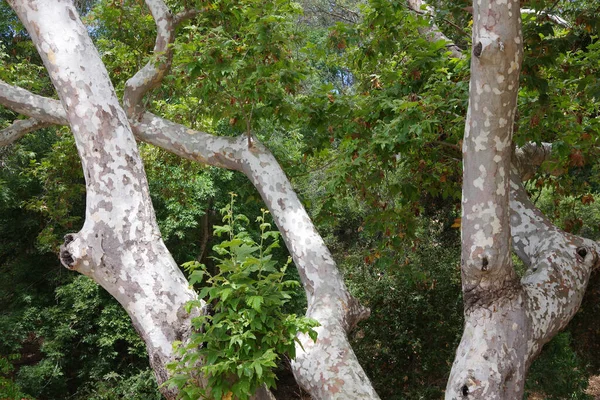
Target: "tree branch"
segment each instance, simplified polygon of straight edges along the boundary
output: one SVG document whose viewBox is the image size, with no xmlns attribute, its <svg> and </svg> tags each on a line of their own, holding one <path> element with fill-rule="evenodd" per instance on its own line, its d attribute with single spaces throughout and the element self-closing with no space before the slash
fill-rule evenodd
<svg viewBox="0 0 600 400">
<path fill-rule="evenodd" d="M 292 364 L 297 381 L 316 399 L 328 399 L 333 392 L 345 399 L 379 399 L 357 360 L 346 335 L 359 321 L 368 317 L 369 311 L 363 307 L 350 295 L 330 253 L 296 194 L 285 174 L 270 151 L 253 137 L 253 147 L 248 147 L 246 135 L 235 138 L 215 136 L 188 128 L 146 112 L 139 121 L 132 121 L 132 126 L 138 138 L 166 149 L 186 158 L 200 162 L 243 172 L 256 187 L 272 215 L 298 270 L 306 293 L 308 305 L 307 316 L 318 320 L 321 325 L 317 330 L 320 337 L 316 343 L 306 336 L 299 337 L 301 345 L 297 345 L 297 358 Z M 336 370 L 337 374 L 327 375 L 322 372 Z"/>
<path fill-rule="evenodd" d="M 194 9 L 190 9 L 180 12 L 173 17 L 173 25 L 176 27 L 183 22 L 194 17 L 200 13 L 200 10 Z"/>
<path fill-rule="evenodd" d="M 521 289 L 511 258 L 510 214 L 509 205 L 513 123 L 516 112 L 520 69 L 523 55 L 522 38 L 518 1 L 498 2 L 491 0 L 473 0 L 473 31 L 469 101 L 463 143 L 463 179 L 461 231 L 462 244 L 461 261 L 461 274 L 465 307 L 465 326 L 446 388 L 446 399 L 500 400 L 523 398 L 529 317 L 524 305 L 526 295 Z"/>
<path fill-rule="evenodd" d="M 19 87 L 13 86 L 0 80 L 0 104 L 16 112 L 47 123 L 61 125 L 67 125 L 68 123 L 65 110 L 59 100 L 53 99 L 37 95 Z"/>
<path fill-rule="evenodd" d="M 533 9 L 521 9 L 521 13 L 526 14 L 534 14 L 539 17 L 541 16 L 545 17 L 551 21 L 555 24 L 560 26 L 564 28 L 569 28 L 571 27 L 569 23 L 564 19 L 556 15 L 549 12 L 543 11 L 537 11 Z M 550 10 L 552 10 L 553 6 Z"/>
<path fill-rule="evenodd" d="M 450 39 L 442 33 L 438 26 L 432 20 L 431 25 L 427 28 L 420 28 L 420 32 L 429 40 L 433 42 L 441 40 L 445 41 L 447 44 L 446 46 L 451 53 L 452 57 L 462 59 L 465 57 L 462 50 Z M 410 9 L 419 14 L 432 18 L 434 17 L 434 10 L 425 2 L 421 0 L 408 0 L 408 5 Z M 466 35 L 465 32 L 454 24 L 452 25 Z"/>
<path fill-rule="evenodd" d="M 170 46 L 174 40 L 175 25 L 171 14 L 165 3 L 161 0 L 144 0 L 147 6 L 156 23 L 157 33 L 153 53 L 156 58 L 150 61 L 130 79 L 126 83 L 123 99 L 123 106 L 125 111 L 129 118 L 134 118 L 141 115 L 142 111 L 139 106 L 144 95 L 150 90 L 159 86 L 164 76 L 171 66 L 173 52 Z"/>
<path fill-rule="evenodd" d="M 514 154 L 514 164 L 517 168 L 522 182 L 532 178 L 537 170 L 543 163 L 551 158 L 552 148 L 552 143 L 544 143 L 538 144 L 530 142 L 519 148 L 516 148 Z"/>
<path fill-rule="evenodd" d="M 585 291 L 591 270 L 598 266 L 599 244 L 591 240 L 570 234 L 559 229 L 534 206 L 528 197 L 519 176 L 521 171 L 514 167 L 511 176 L 511 229 L 513 240 L 513 249 L 528 267 L 528 269 L 521 282 L 527 294 L 528 309 L 532 318 L 532 331 L 528 350 L 530 359 L 536 355 L 544 344 L 568 323 L 579 307 Z"/>
<path fill-rule="evenodd" d="M 31 118 L 26 120 L 16 120 L 8 127 L 0 130 L 0 146 L 6 146 L 14 142 L 22 137 L 26 134 L 33 131 L 51 126 L 53 124 Z"/>
</svg>

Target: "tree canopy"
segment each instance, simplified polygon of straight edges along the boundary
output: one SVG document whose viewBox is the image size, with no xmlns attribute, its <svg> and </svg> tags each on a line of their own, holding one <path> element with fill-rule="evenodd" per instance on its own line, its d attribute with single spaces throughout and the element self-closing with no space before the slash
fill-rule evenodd
<svg viewBox="0 0 600 400">
<path fill-rule="evenodd" d="M 332 1 L 180 0 L 75 1 L 75 8 L 102 61 L 123 110 L 123 125 L 135 134 L 141 162 L 126 160 L 147 182 L 150 205 L 135 212 L 151 209 L 178 275 L 165 269 L 175 281 L 184 280 L 181 304 L 196 298 L 190 284 L 211 304 L 213 315 L 225 319 L 228 294 L 222 288 L 209 292 L 209 279 L 265 285 L 263 278 L 277 282 L 282 299 L 265 289 L 243 298 L 247 306 L 240 319 L 268 310 L 281 336 L 300 326 L 308 333 L 317 324 L 290 316 L 305 314 L 321 323 L 318 339 L 304 337 L 296 366 L 290 366 L 289 344 L 277 346 L 278 355 L 239 373 L 256 378 L 268 364 L 279 378 L 276 398 L 298 398 L 302 386 L 318 399 L 326 395 L 311 391 L 312 377 L 299 377 L 297 371 L 311 364 L 310 347 L 347 338 L 364 373 L 381 399 L 442 397 L 465 322 L 465 270 L 461 271 L 461 213 L 464 135 L 468 116 L 472 60 L 481 41 L 471 39 L 479 12 L 464 1 Z M 65 237 L 91 225 L 90 164 L 97 147 L 110 154 L 111 141 L 91 143 L 86 155 L 69 113 L 57 99 L 63 95 L 37 41 L 14 11 L 20 2 L 0 3 L 0 120 L 0 274 L 0 398 L 148 399 L 161 397 L 152 370 L 157 365 L 134 313 L 91 272 L 80 275 L 65 270 Z M 598 139 L 600 100 L 599 2 L 595 1 L 521 1 L 522 61 L 515 89 L 512 142 L 507 142 L 508 154 L 517 151 L 524 192 L 560 231 L 594 240 L 600 238 Z M 572 323 L 546 346 L 530 370 L 524 393 L 529 398 L 589 398 L 589 378 L 598 375 L 598 275 L 592 272 L 582 306 Z M 532 232 L 513 227 L 514 263 L 515 281 L 530 275 L 532 263 L 517 258 L 528 251 L 517 246 Z M 225 209 L 247 218 L 224 239 L 220 211 Z M 270 269 L 258 280 L 255 269 L 240 277 L 226 267 L 243 252 L 236 265 L 266 265 Z M 256 244 L 277 236 L 265 223 L 279 226 L 283 243 L 263 253 Z M 575 245 L 583 263 L 596 247 Z M 294 215 L 301 223 L 290 229 L 290 213 Z M 237 194 L 234 212 L 230 207 L 231 192 Z M 209 342 L 203 332 L 193 345 Z M 311 264 L 313 255 L 324 262 L 320 267 Z M 290 255 L 298 269 L 285 266 Z M 221 335 L 215 326 L 205 332 Z M 466 167 L 477 177 L 480 169 Z"/>
</svg>

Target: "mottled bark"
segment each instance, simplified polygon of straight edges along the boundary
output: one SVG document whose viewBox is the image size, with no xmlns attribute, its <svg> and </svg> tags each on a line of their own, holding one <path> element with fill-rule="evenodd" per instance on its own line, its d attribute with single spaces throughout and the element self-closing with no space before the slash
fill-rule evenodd
<svg viewBox="0 0 600 400">
<path fill-rule="evenodd" d="M 549 340 L 569 322 L 580 306 L 592 269 L 598 267 L 598 256 L 600 248 L 597 242 L 564 232 L 551 223 L 530 201 L 520 179 L 523 172 L 514 166 L 511 177 L 511 227 L 513 238 L 513 250 L 528 267 L 521 281 L 522 288 L 526 295 L 526 308 L 528 316 L 531 320 L 527 348 L 527 366 L 531 363 L 542 347 Z"/>
<path fill-rule="evenodd" d="M 0 104 L 16 112 L 38 120 L 53 124 L 64 125 L 68 124 L 66 113 L 62 105 L 59 101 L 34 94 L 24 89 L 10 85 L 0 80 Z"/>
<path fill-rule="evenodd" d="M 511 0 L 500 2 L 489 0 L 473 1 L 473 40 L 469 104 L 463 143 L 462 249 L 461 266 L 465 312 L 465 328 L 452 369 L 446 392 L 446 399 L 517 399 L 522 397 L 526 367 L 525 356 L 530 321 L 524 307 L 525 297 L 511 262 L 509 215 L 509 184 L 511 160 L 511 142 L 522 54 L 519 2 Z"/>
<path fill-rule="evenodd" d="M 521 397 L 526 370 L 543 345 L 568 322 L 578 308 L 591 270 L 597 265 L 599 247 L 593 242 L 558 230 L 529 202 L 519 177 L 528 179 L 549 153 L 549 145 L 528 145 L 518 150 L 511 169 L 511 139 L 521 56 L 518 1 L 484 2 L 474 4 L 473 49 L 470 100 L 464 139 L 463 242 L 462 268 L 465 299 L 465 329 L 448 384 L 446 398 L 513 399 Z M 0 104 L 33 119 L 16 122 L 2 132 L 6 144 L 26 131 L 49 124 L 69 124 L 76 138 L 88 186 L 86 222 L 81 232 L 68 237 L 62 252 L 63 263 L 95 279 L 123 304 L 147 344 L 159 381 L 165 379 L 164 362 L 172 358 L 170 342 L 186 336 L 190 317 L 181 312 L 181 306 L 194 296 L 160 239 L 149 198 L 143 169 L 125 114 L 116 100 L 108 76 L 73 8 L 60 0 L 23 2 L 10 0 L 31 32 L 62 101 L 45 98 L 0 82 Z M 297 265 L 308 297 L 308 315 L 321 321 L 317 344 L 303 336 L 293 368 L 297 379 L 316 399 L 373 399 L 377 397 L 349 345 L 345 333 L 369 313 L 350 296 L 330 254 L 299 201 L 283 171 L 269 151 L 256 140 L 210 136 L 157 117 L 138 107 L 143 96 L 160 82 L 170 64 L 173 25 L 195 12 L 190 11 L 172 18 L 160 0 L 147 1 L 157 22 L 156 59 L 128 81 L 126 90 L 127 116 L 136 137 L 192 160 L 245 173 L 256 186 L 272 214 Z M 510 262 L 511 234 L 513 249 L 529 267 L 523 279 L 518 280 Z M 438 33 L 425 35 L 435 41 Z M 422 3 L 410 0 L 414 8 Z"/>
<path fill-rule="evenodd" d="M 148 113 L 139 108 L 139 103 L 146 92 L 157 85 L 168 68 L 171 54 L 167 46 L 172 40 L 173 25 L 167 9 L 159 1 L 149 1 L 153 15 L 157 20 L 158 34 L 155 51 L 164 51 L 161 62 L 148 64 L 128 82 L 124 102 L 137 138 L 159 146 L 187 158 L 211 165 L 242 171 L 249 177 L 261 194 L 272 214 L 299 270 L 308 298 L 308 310 L 307 315 L 320 321 L 319 338 L 316 344 L 306 336 L 299 338 L 304 348 L 298 345 L 297 358 L 294 367 L 296 378 L 316 399 L 353 399 L 378 398 L 352 350 L 347 339 L 347 332 L 369 314 L 348 292 L 332 257 L 296 195 L 289 181 L 273 156 L 264 146 L 254 140 L 250 146 L 246 137 L 234 138 L 217 137 L 192 130 Z M 73 127 L 68 106 L 66 116 L 57 101 L 33 95 L 27 91 L 7 85 L 11 90 L 10 101 L 0 98 L 0 102 L 25 114 L 48 115 L 46 120 L 63 124 L 68 121 Z M 64 256 L 69 266 L 89 273 L 99 268 L 75 266 L 79 259 L 85 259 L 88 252 L 80 249 L 88 246 L 86 241 L 78 242 L 83 231 L 67 243 Z M 94 143 L 80 143 L 86 152 L 81 153 L 83 158 L 95 155 L 96 147 L 92 150 L 88 149 Z M 104 264 L 108 258 L 102 247 L 102 256 L 94 258 L 95 264 Z M 122 189 L 120 185 L 115 186 L 112 175 L 109 180 L 112 191 L 107 197 Z M 116 125 L 126 131 L 126 126 L 121 118 Z M 114 279 L 104 270 L 103 279 L 107 281 Z M 175 19 L 180 20 L 195 13 L 187 12 Z M 117 287 L 124 283 L 119 281 L 108 285 Z M 95 232 L 98 221 L 88 230 Z M 98 175 L 100 182 L 109 179 Z M 105 206 L 110 202 L 95 201 Z M 96 220 L 102 218 L 96 213 Z M 144 198 L 148 194 L 144 188 Z"/>
<path fill-rule="evenodd" d="M 474 1 L 473 50 L 469 107 L 463 144 L 462 278 L 465 303 L 465 328 L 452 369 L 446 392 L 446 399 L 520 399 L 523 395 L 526 372 L 544 344 L 568 323 L 579 307 L 592 269 L 597 266 L 599 247 L 595 242 L 563 232 L 552 224 L 529 200 L 520 180 L 532 178 L 536 170 L 551 154 L 551 144 L 528 144 L 516 150 L 511 164 L 511 141 L 520 65 L 522 59 L 519 2 L 510 0 L 502 2 Z M 510 260 L 511 237 L 513 249 L 528 267 L 524 276 L 518 281 Z"/>
<path fill-rule="evenodd" d="M 185 337 L 190 329 L 190 317 L 184 310 L 184 305 L 196 297 L 163 243 L 155 219 L 144 170 L 126 115 L 120 105 L 103 64 L 71 2 L 55 1 L 25 1 L 11 0 L 10 3 L 29 32 L 58 93 L 76 142 L 86 181 L 86 217 L 82 231 L 67 236 L 61 251 L 61 261 L 67 267 L 89 276 L 101 285 L 124 306 L 147 347 L 151 364 L 160 384 L 168 377 L 164 364 L 174 359 L 172 343 Z M 174 393 L 164 389 L 164 395 L 173 399 Z"/>
<path fill-rule="evenodd" d="M 10 144 L 16 141 L 28 133 L 37 130 L 51 126 L 54 124 L 46 122 L 37 120 L 33 118 L 23 120 L 16 120 L 9 126 L 1 130 L 0 131 L 0 146 L 5 146 Z"/>
</svg>

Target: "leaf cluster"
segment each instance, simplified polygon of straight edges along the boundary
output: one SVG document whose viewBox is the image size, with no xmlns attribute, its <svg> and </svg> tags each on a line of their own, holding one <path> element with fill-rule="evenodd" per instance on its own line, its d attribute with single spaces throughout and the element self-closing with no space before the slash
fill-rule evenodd
<svg viewBox="0 0 600 400">
<path fill-rule="evenodd" d="M 175 76 L 181 78 L 189 89 L 191 96 L 208 101 L 200 101 L 197 105 L 216 122 L 226 119 L 237 132 L 252 132 L 258 120 L 276 118 L 282 121 L 292 119 L 293 99 L 292 94 L 298 91 L 300 82 L 305 72 L 305 65 L 295 54 L 295 44 L 301 36 L 295 22 L 302 12 L 297 3 L 281 0 L 265 2 L 258 0 L 233 1 L 229 0 L 217 0 L 203 3 L 203 10 L 194 22 L 186 26 L 174 45 L 175 53 Z"/>
<path fill-rule="evenodd" d="M 298 281 L 285 279 L 285 271 L 291 260 L 281 267 L 272 257 L 272 251 L 278 247 L 279 232 L 270 230 L 271 226 L 266 220 L 267 210 L 256 219 L 260 232 L 260 242 L 255 242 L 244 227 L 250 222 L 247 217 L 233 212 L 234 200 L 233 194 L 231 202 L 222 210 L 224 225 L 215 226 L 215 235 L 226 239 L 212 248 L 216 253 L 217 272 L 211 274 L 207 267 L 194 260 L 183 265 L 190 273 L 190 283 L 197 284 L 204 282 L 205 286 L 200 290 L 199 299 L 188 304 L 188 312 L 208 302 L 210 311 L 191 319 L 196 330 L 188 342 L 180 346 L 181 361 L 170 367 L 174 372 L 174 376 L 168 383 L 178 387 L 183 399 L 209 398 L 218 400 L 231 398 L 248 399 L 260 386 L 275 387 L 275 369 L 282 354 L 293 359 L 295 355 L 296 335 L 303 332 L 316 341 L 316 321 L 284 312 L 283 306 L 291 300 L 292 289 L 299 287 Z M 201 387 L 199 382 L 202 376 L 206 376 L 208 389 Z"/>
</svg>

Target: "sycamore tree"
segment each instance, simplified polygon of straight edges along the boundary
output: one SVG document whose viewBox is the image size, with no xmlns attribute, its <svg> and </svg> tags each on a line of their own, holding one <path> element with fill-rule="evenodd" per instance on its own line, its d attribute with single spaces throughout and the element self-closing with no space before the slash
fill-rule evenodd
<svg viewBox="0 0 600 400">
<path fill-rule="evenodd" d="M 53 125 L 67 125 L 74 135 L 86 183 L 85 221 L 81 230 L 67 235 L 59 253 L 63 266 L 91 277 L 121 303 L 147 347 L 150 363 L 160 384 L 170 378 L 166 365 L 176 359 L 173 342 L 186 342 L 192 334 L 193 313 L 206 313 L 205 303 L 191 313 L 185 305 L 198 298 L 164 244 L 155 217 L 145 172 L 136 141 L 147 142 L 195 162 L 243 172 L 256 188 L 273 217 L 298 270 L 307 298 L 307 315 L 319 321 L 317 341 L 301 334 L 292 366 L 297 382 L 316 399 L 379 399 L 349 344 L 348 333 L 370 314 L 349 292 L 329 251 L 275 157 L 254 135 L 255 122 L 268 115 L 284 121 L 293 118 L 285 100 L 303 78 L 290 56 L 293 50 L 280 45 L 289 39 L 272 27 L 290 23 L 271 10 L 272 4 L 251 7 L 227 8 L 220 2 L 178 5 L 156 0 L 144 1 L 157 29 L 152 56 L 142 68 L 123 81 L 118 69 L 107 70 L 92 39 L 102 29 L 122 29 L 120 21 L 102 26 L 84 25 L 76 7 L 69 0 L 8 0 L 35 45 L 59 99 L 36 94 L 7 82 L 0 82 L 0 105 L 24 116 L 0 132 L 1 144 L 9 144 L 30 132 Z M 546 342 L 568 323 L 579 307 L 599 250 L 595 242 L 561 231 L 532 205 L 522 183 L 553 156 L 551 146 L 540 141 L 513 146 L 520 78 L 524 67 L 522 16 L 518 0 L 501 2 L 481 1 L 473 2 L 469 102 L 462 145 L 463 161 L 462 196 L 462 282 L 466 325 L 447 384 L 446 399 L 510 399 L 522 397 L 527 370 Z M 209 134 L 160 115 L 160 107 L 150 113 L 148 103 L 153 90 L 166 90 L 164 81 L 182 80 L 195 89 L 186 110 L 200 107 L 243 133 L 236 137 Z M 411 25 L 424 42 L 436 43 L 437 51 L 460 60 L 468 56 L 432 22 Z M 369 29 L 383 25 L 394 36 L 400 32 L 386 15 L 366 10 L 362 18 L 371 19 Z M 339 55 L 350 45 L 344 34 L 345 24 L 340 22 L 330 34 Z M 408 6 L 425 21 L 436 18 L 435 10 L 418 1 L 409 1 Z M 376 62 L 367 82 L 376 93 L 385 84 Z M 409 101 L 393 106 L 405 113 L 421 106 L 416 95 L 410 94 Z M 511 246 L 528 268 L 520 278 L 512 265 Z M 376 130 L 368 113 L 351 120 L 365 131 Z M 385 130 L 408 153 L 401 128 Z M 346 10 L 344 21 L 355 25 L 362 17 L 355 10 Z M 336 103 L 339 91 L 331 90 L 324 98 L 328 107 Z M 162 387 L 165 398 L 177 398 L 177 389 Z M 329 77 L 352 79 L 342 68 Z M 411 193 L 410 186 L 401 186 L 398 196 Z M 332 124 L 321 124 L 324 132 L 333 133 Z M 120 81 L 121 100 L 112 84 Z M 413 69 L 412 76 L 417 80 L 423 72 Z M 254 23 L 240 23 L 242 14 Z M 395 153 L 389 159 L 398 160 L 403 153 Z M 365 157 L 356 151 L 353 160 Z M 292 4 L 292 14 L 299 9 Z"/>
</svg>

